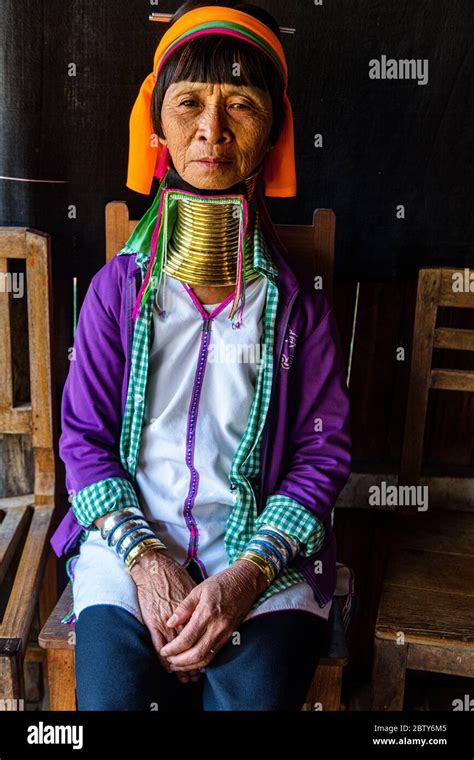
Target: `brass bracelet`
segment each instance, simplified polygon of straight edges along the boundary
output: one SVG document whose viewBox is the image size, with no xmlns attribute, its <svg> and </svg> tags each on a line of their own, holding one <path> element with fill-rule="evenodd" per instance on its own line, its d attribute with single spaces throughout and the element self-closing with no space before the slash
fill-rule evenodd
<svg viewBox="0 0 474 760">
<path fill-rule="evenodd" d="M 277 572 L 273 563 L 268 559 L 262 556 L 262 554 L 251 547 L 250 547 L 243 550 L 239 558 L 253 558 L 256 562 L 260 563 L 263 569 L 268 570 L 268 575 L 272 580 L 277 576 Z"/>
<path fill-rule="evenodd" d="M 155 549 L 157 550 L 161 549 L 162 550 L 167 548 L 158 537 L 156 537 L 145 539 L 129 552 L 125 560 L 125 564 L 129 572 L 140 556 L 148 551 Z"/>
<path fill-rule="evenodd" d="M 134 555 L 130 561 L 126 562 L 126 566 L 129 574 L 133 568 L 140 558 L 147 553 L 151 551 L 162 550 L 166 547 L 156 546 L 150 546 L 143 547 L 139 552 L 134 553 Z"/>
<path fill-rule="evenodd" d="M 249 550 L 248 550 L 241 553 L 236 559 L 245 559 L 251 562 L 257 566 L 264 573 L 267 583 L 267 588 L 274 579 L 275 575 L 273 567 L 270 563 L 267 562 L 258 554 Z"/>
<path fill-rule="evenodd" d="M 150 537 L 146 537 L 130 550 L 126 556 L 124 560 L 125 564 L 129 564 L 134 557 L 139 555 L 142 550 L 146 547 L 159 548 L 166 548 L 164 544 L 157 535 Z"/>
<path fill-rule="evenodd" d="M 273 579 L 270 575 L 268 567 L 259 561 L 260 560 L 247 554 L 246 555 L 242 555 L 237 558 L 240 560 L 246 560 L 252 563 L 258 567 L 265 576 L 266 582 L 268 588 Z"/>
</svg>

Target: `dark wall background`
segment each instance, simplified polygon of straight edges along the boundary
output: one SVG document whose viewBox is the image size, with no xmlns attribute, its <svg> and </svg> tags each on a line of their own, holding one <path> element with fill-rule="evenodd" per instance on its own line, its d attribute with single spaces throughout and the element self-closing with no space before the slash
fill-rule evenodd
<svg viewBox="0 0 474 760">
<path fill-rule="evenodd" d="M 422 263 L 473 263 L 472 113 L 474 7 L 471 0 L 419 0 L 415 3 L 401 0 L 325 0 L 321 8 L 309 0 L 261 0 L 261 5 L 273 13 L 281 25 L 296 28 L 296 34 L 283 36 L 290 69 L 290 94 L 295 111 L 299 190 L 297 199 L 268 202 L 278 221 L 309 223 L 314 207 L 334 207 L 338 217 L 337 273 L 344 278 L 379 279 L 397 276 Z M 37 185 L 0 180 L 0 223 L 37 226 L 54 234 L 56 272 L 60 278 L 79 273 L 86 278 L 101 265 L 103 257 L 103 206 L 109 199 L 127 198 L 136 213 L 146 210 L 148 198 L 125 190 L 129 114 L 141 81 L 150 69 L 157 40 L 164 27 L 148 20 L 148 14 L 158 8 L 145 0 L 42 0 L 2 0 L 1 111 L 0 175 L 65 181 L 67 185 Z M 429 59 L 429 83 L 422 87 L 415 81 L 368 79 L 368 61 L 383 54 L 396 58 Z M 67 220 L 67 205 L 77 205 L 78 222 Z M 173 12 L 180 3 L 163 0 L 158 9 Z M 396 220 L 395 205 L 405 204 L 406 220 Z M 323 149 L 313 147 L 314 133 L 323 134 Z M 77 65 L 77 77 L 68 77 L 68 63 Z"/>
<path fill-rule="evenodd" d="M 294 27 L 297 33 L 283 36 L 290 69 L 290 95 L 294 110 L 297 143 L 298 195 L 296 199 L 267 201 L 273 219 L 280 223 L 310 223 L 315 207 L 332 207 L 337 215 L 336 307 L 346 348 L 350 343 L 355 281 L 363 281 L 352 382 L 356 460 L 397 459 L 401 437 L 408 362 L 401 366 L 393 361 L 398 344 L 409 346 L 413 322 L 414 280 L 419 266 L 429 264 L 473 266 L 472 110 L 474 5 L 471 0 L 324 0 L 321 7 L 309 0 L 261 0 L 260 4 L 274 14 L 281 26 Z M 78 276 L 79 307 L 91 277 L 104 264 L 104 207 L 109 200 L 127 200 L 133 218 L 140 218 L 154 197 L 136 194 L 125 187 L 128 150 L 128 118 L 141 82 L 151 69 L 155 47 L 164 27 L 147 19 L 158 7 L 144 0 L 0 0 L 0 175 L 17 179 L 0 179 L 0 224 L 38 228 L 52 234 L 57 404 L 69 366 L 67 350 L 72 343 L 72 277 Z M 474 463 L 474 451 L 465 449 L 466 436 L 472 428 L 472 400 L 459 393 L 449 411 L 438 411 L 435 393 L 428 457 L 435 462 Z M 369 61 L 384 54 L 395 59 L 429 59 L 429 82 L 424 87 L 411 80 L 370 80 Z M 172 13 L 180 3 L 162 0 L 158 10 Z M 406 219 L 396 219 L 396 205 L 405 205 Z M 323 134 L 323 148 L 314 148 L 314 134 Z M 67 76 L 70 63 L 77 65 L 77 76 Z M 77 218 L 67 216 L 70 204 L 76 207 Z"/>
</svg>

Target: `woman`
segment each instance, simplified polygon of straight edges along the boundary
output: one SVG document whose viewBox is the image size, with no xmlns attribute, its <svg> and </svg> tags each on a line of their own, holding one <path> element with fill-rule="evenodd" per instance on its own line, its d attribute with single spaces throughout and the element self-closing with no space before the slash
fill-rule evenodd
<svg viewBox="0 0 474 760">
<path fill-rule="evenodd" d="M 349 412 L 342 357 L 333 314 L 323 293 L 296 279 L 268 216 L 259 183 L 270 196 L 288 197 L 296 195 L 292 115 L 287 93 L 287 67 L 276 21 L 263 10 L 240 2 L 212 6 L 192 1 L 178 9 L 156 51 L 153 71 L 144 82 L 131 114 L 128 187 L 149 194 L 153 176 L 161 180 L 156 198 L 121 251 L 95 275 L 84 300 L 75 337 L 75 355 L 63 393 L 61 451 L 73 504 L 51 542 L 58 556 L 80 543 L 72 572 L 76 629 L 76 682 L 78 709 L 142 710 L 146 709 L 263 710 L 300 710 L 328 635 L 336 572 L 332 507 L 348 476 L 350 464 Z"/>
</svg>

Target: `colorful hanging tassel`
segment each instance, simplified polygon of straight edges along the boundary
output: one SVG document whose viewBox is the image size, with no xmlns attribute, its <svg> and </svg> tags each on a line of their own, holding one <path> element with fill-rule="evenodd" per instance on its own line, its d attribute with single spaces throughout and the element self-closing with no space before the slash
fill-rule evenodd
<svg viewBox="0 0 474 760">
<path fill-rule="evenodd" d="M 232 328 L 240 328 L 242 322 L 245 303 L 245 292 L 246 278 L 244 264 L 247 245 L 246 237 L 248 221 L 248 208 L 246 199 L 242 196 L 240 207 L 240 216 L 238 248 L 236 286 L 234 298 L 230 312 L 229 317 L 232 321 Z M 234 317 L 238 314 L 240 318 L 234 322 Z"/>
<path fill-rule="evenodd" d="M 159 236 L 162 228 L 163 218 L 163 206 L 165 198 L 169 191 L 166 187 L 162 192 L 160 199 L 156 224 L 151 238 L 150 255 L 150 261 L 143 281 L 138 293 L 137 298 L 132 313 L 132 319 L 137 319 L 142 307 L 148 299 L 150 294 L 150 288 L 152 272 L 154 268 Z"/>
</svg>

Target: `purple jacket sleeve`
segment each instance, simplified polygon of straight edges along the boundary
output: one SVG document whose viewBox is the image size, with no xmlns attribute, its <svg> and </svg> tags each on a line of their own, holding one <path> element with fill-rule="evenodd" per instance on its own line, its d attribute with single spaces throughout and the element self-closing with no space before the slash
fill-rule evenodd
<svg viewBox="0 0 474 760">
<path fill-rule="evenodd" d="M 306 310 L 306 328 L 299 337 L 291 368 L 288 445 L 286 471 L 274 493 L 268 497 L 265 507 L 256 524 L 272 523 L 303 544 L 301 552 L 307 556 L 318 550 L 324 537 L 324 526 L 331 520 L 333 506 L 350 473 L 351 460 L 350 411 L 345 369 L 338 330 L 333 312 L 323 294 L 323 317 L 317 321 L 311 308 Z"/>
<path fill-rule="evenodd" d="M 120 292 L 118 278 L 118 261 L 112 260 L 93 276 L 82 305 L 76 331 L 70 368 L 63 391 L 61 410 L 61 435 L 59 441 L 59 454 L 66 467 L 66 484 L 76 519 L 81 525 L 94 529 L 93 520 L 106 512 L 126 506 L 139 506 L 135 492 L 127 474 L 120 463 L 119 446 L 121 427 L 121 401 L 125 367 L 125 357 L 120 328 Z"/>
</svg>

